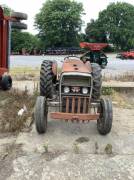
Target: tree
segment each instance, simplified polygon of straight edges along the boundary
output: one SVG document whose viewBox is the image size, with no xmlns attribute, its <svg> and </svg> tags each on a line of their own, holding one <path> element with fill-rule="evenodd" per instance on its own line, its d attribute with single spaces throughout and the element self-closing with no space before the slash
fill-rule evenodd
<svg viewBox="0 0 134 180">
<path fill-rule="evenodd" d="M 86 30 L 86 41 L 91 42 L 103 42 L 103 43 L 107 42 L 107 38 L 105 32 L 100 25 L 96 19 L 96 21 L 92 19 L 90 22 L 91 23 L 88 23 L 85 32 Z"/>
<path fill-rule="evenodd" d="M 74 1 L 68 0 L 47 0 L 43 5 L 43 6 L 40 11 L 36 16 L 35 21 L 35 25 L 39 31 L 40 36 L 43 40 L 46 47 L 56 47 L 69 46 L 73 46 L 77 44 L 78 42 L 78 32 L 80 32 L 82 23 L 81 16 L 83 12 L 83 7 L 82 3 L 78 3 Z"/>
<path fill-rule="evenodd" d="M 112 43 L 118 48 L 116 49 L 120 49 L 124 50 L 129 49 L 134 47 L 134 6 L 130 4 L 126 3 L 116 2 L 118 3 L 111 3 L 106 9 L 99 13 L 98 23 L 102 28 L 105 33 L 105 34 L 109 34 L 109 38 L 111 42 Z"/>
<path fill-rule="evenodd" d="M 5 17 L 6 16 L 10 16 L 10 14 L 12 11 L 13 10 L 6 5 L 1 5 L 2 8 L 4 12 Z"/>
<path fill-rule="evenodd" d="M 12 33 L 11 48 L 13 52 L 17 52 L 21 50 L 23 49 L 21 48 L 24 48 L 28 50 L 29 51 L 31 51 L 33 49 L 38 49 L 39 47 L 39 43 L 40 43 L 38 38 L 35 36 L 27 32 L 22 32 L 19 30 L 13 30 Z"/>
</svg>

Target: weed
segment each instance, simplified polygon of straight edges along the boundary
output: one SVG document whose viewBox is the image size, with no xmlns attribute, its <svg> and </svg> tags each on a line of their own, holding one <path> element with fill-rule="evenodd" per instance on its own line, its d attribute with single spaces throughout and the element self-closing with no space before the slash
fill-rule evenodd
<svg viewBox="0 0 134 180">
<path fill-rule="evenodd" d="M 7 92 L 0 92 L 0 98 L 2 94 L 2 98 L 4 101 L 3 105 L 0 101 L 1 112 L 0 125 L 0 131 L 3 132 L 18 132 L 25 128 L 26 121 L 27 121 L 29 117 L 32 117 L 32 113 L 35 102 L 36 96 L 30 95 L 27 94 L 27 91 L 21 91 L 17 89 L 12 89 L 11 91 Z M 27 112 L 25 112 L 22 116 L 18 116 L 18 111 L 23 108 L 24 104 L 27 108 Z"/>
<path fill-rule="evenodd" d="M 73 150 L 75 154 L 79 154 L 79 147 L 78 143 L 75 142 L 73 145 Z"/>
<path fill-rule="evenodd" d="M 95 142 L 95 154 L 98 154 L 98 151 L 99 147 L 97 142 Z"/>
<path fill-rule="evenodd" d="M 47 153 L 49 152 L 48 149 L 48 140 L 43 146 L 46 154 Z"/>
<path fill-rule="evenodd" d="M 102 87 L 102 95 L 112 95 L 114 93 L 114 89 L 111 87 Z"/>
<path fill-rule="evenodd" d="M 110 154 L 114 153 L 112 151 L 112 145 L 111 144 L 107 144 L 105 148 L 105 153 L 110 155 Z"/>
<path fill-rule="evenodd" d="M 90 141 L 89 140 L 89 138 L 87 137 L 81 137 L 77 139 L 76 140 L 77 143 L 82 143 Z"/>
</svg>

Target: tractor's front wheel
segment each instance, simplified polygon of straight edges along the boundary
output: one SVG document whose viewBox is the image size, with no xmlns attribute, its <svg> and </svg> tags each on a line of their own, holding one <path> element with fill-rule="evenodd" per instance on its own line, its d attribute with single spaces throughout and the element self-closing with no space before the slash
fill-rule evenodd
<svg viewBox="0 0 134 180">
<path fill-rule="evenodd" d="M 11 89 L 12 85 L 12 80 L 11 76 L 7 75 L 3 75 L 5 76 L 2 76 L 1 84 L 1 88 L 6 91 L 7 90 Z"/>
<path fill-rule="evenodd" d="M 98 120 L 97 121 L 97 127 L 98 131 L 101 135 L 105 135 L 109 133 L 111 131 L 112 125 L 113 115 L 112 104 L 111 100 L 102 98 L 100 101 L 100 105 L 99 110 L 100 116 Z"/>
<path fill-rule="evenodd" d="M 37 132 L 40 134 L 46 133 L 47 127 L 47 122 L 48 110 L 46 98 L 42 96 L 38 96 L 40 97 L 37 97 L 37 99 L 34 112 L 34 116 L 36 128 Z"/>
</svg>

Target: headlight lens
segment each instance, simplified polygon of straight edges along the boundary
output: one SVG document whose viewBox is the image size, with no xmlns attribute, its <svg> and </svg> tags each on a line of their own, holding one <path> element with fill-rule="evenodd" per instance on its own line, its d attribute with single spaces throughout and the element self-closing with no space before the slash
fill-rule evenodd
<svg viewBox="0 0 134 180">
<path fill-rule="evenodd" d="M 88 88 L 84 87 L 83 89 L 82 87 L 82 93 L 84 94 L 88 94 Z"/>
<path fill-rule="evenodd" d="M 64 93 L 69 93 L 70 92 L 70 88 L 68 87 L 64 87 Z"/>
</svg>

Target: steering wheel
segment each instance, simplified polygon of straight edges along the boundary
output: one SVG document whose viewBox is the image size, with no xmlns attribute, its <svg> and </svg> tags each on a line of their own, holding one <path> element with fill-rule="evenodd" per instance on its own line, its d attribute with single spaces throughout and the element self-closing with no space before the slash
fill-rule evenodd
<svg viewBox="0 0 134 180">
<path fill-rule="evenodd" d="M 80 57 L 73 55 L 75 56 L 71 55 L 70 56 L 66 56 L 64 59 L 64 60 L 68 59 L 69 61 L 69 58 L 76 58 L 80 60 Z"/>
</svg>

